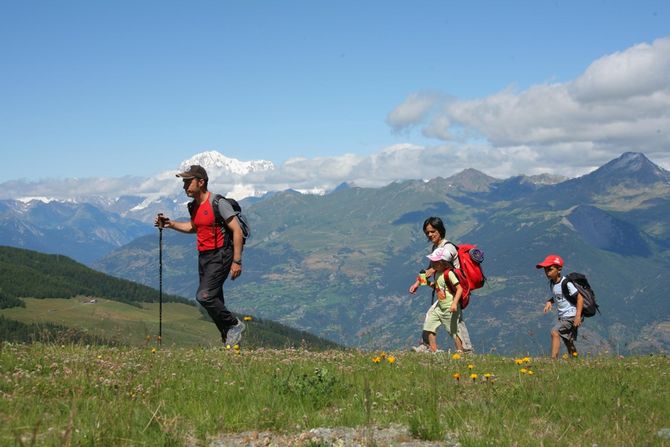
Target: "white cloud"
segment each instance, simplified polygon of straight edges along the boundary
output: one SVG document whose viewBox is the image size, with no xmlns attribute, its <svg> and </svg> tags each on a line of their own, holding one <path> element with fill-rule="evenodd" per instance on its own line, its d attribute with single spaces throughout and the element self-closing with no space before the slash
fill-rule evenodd
<svg viewBox="0 0 670 447">
<path fill-rule="evenodd" d="M 405 120 L 404 127 L 422 125 L 422 135 L 444 141 L 457 142 L 475 136 L 484 139 L 492 148 L 481 147 L 476 166 L 483 170 L 489 165 L 501 172 L 500 166 L 516 164 L 526 168 L 529 173 L 544 165 L 540 160 L 555 160 L 564 164 L 563 168 L 549 166 L 553 172 L 568 175 L 571 168 L 578 173 L 587 166 L 597 166 L 627 151 L 643 152 L 667 168 L 670 164 L 670 36 L 647 44 L 640 44 L 594 61 L 578 78 L 571 82 L 535 85 L 523 91 L 507 89 L 485 98 L 456 101 L 452 99 L 414 116 L 414 121 Z M 528 158 L 517 159 L 511 163 L 504 163 L 500 156 L 518 156 L 520 147 L 535 154 L 535 162 L 528 163 Z M 399 108 L 415 102 L 412 95 Z M 457 151 L 469 151 L 473 148 L 463 144 Z M 486 157 L 492 157 L 499 163 L 491 164 Z"/>
<path fill-rule="evenodd" d="M 667 90 L 670 80 L 670 38 L 657 39 L 650 45 L 645 43 L 634 46 L 623 52 L 618 52 L 599 59 L 592 63 L 582 75 L 571 86 L 571 94 L 582 102 L 624 99 L 635 96 L 648 96 L 662 90 Z"/>
<path fill-rule="evenodd" d="M 409 95 L 407 99 L 387 115 L 386 122 L 396 131 L 400 131 L 412 126 L 422 121 L 434 106 L 440 99 L 442 95 L 435 93 L 414 93 Z"/>
</svg>

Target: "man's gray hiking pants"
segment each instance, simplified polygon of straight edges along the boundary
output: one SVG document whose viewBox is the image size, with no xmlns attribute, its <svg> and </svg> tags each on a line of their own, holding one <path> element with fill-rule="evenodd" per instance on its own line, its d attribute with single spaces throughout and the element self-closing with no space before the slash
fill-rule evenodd
<svg viewBox="0 0 670 447">
<path fill-rule="evenodd" d="M 199 271 L 199 286 L 196 296 L 197 301 L 205 308 L 219 330 L 224 342 L 229 328 L 237 324 L 237 319 L 225 306 L 223 290 L 223 284 L 229 274 L 232 262 L 233 252 L 232 247 L 228 248 L 222 248 L 200 252 L 198 257 Z"/>
</svg>

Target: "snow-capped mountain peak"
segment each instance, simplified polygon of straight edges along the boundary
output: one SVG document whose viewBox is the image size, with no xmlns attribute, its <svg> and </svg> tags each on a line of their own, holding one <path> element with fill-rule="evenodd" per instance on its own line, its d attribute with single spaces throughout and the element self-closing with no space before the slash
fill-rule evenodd
<svg viewBox="0 0 670 447">
<path fill-rule="evenodd" d="M 207 151 L 196 154 L 192 157 L 182 162 L 179 168 L 181 170 L 186 170 L 192 165 L 199 165 L 204 167 L 208 172 L 211 170 L 221 172 L 225 172 L 238 175 L 245 175 L 254 172 L 274 170 L 275 166 L 271 161 L 263 160 L 241 161 L 237 159 L 227 157 L 217 151 Z"/>
</svg>

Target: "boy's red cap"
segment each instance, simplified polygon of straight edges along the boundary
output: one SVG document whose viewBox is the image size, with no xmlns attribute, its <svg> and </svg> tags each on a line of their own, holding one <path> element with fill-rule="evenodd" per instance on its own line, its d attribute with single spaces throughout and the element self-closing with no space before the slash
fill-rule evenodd
<svg viewBox="0 0 670 447">
<path fill-rule="evenodd" d="M 553 265 L 557 265 L 561 267 L 563 267 L 563 260 L 560 256 L 553 254 L 549 254 L 540 264 L 539 262 L 536 266 L 538 269 L 551 266 Z"/>
</svg>

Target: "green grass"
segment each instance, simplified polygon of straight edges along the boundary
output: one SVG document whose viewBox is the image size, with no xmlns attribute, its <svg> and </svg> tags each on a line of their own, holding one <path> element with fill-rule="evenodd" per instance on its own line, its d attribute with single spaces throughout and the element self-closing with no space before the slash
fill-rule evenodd
<svg viewBox="0 0 670 447">
<path fill-rule="evenodd" d="M 0 445 L 202 445 L 219 433 L 261 430 L 296 433 L 316 427 L 384 427 L 397 423 L 407 427 L 416 439 L 456 439 L 464 446 L 496 445 L 669 446 L 670 440 L 657 435 L 660 430 L 670 427 L 670 360 L 664 356 L 614 358 L 603 357 L 562 360 L 532 359 L 520 365 L 510 358 L 483 355 L 454 360 L 451 356 L 408 353 L 379 354 L 355 351 L 253 350 L 229 350 L 204 348 L 108 347 L 42 344 L 25 345 L 4 343 L 0 345 Z"/>
</svg>

